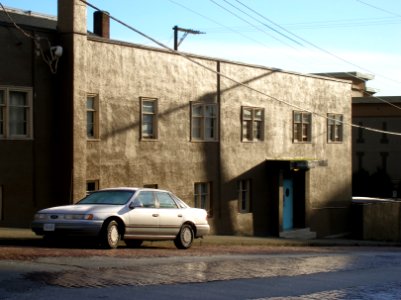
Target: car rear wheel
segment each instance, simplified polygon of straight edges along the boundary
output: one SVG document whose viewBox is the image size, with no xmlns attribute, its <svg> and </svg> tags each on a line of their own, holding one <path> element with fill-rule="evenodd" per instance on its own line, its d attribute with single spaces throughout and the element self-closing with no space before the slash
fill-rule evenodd
<svg viewBox="0 0 401 300">
<path fill-rule="evenodd" d="M 128 247 L 133 248 L 137 248 L 141 246 L 143 241 L 142 240 L 128 239 L 126 240 L 124 240 L 124 241 Z"/>
<path fill-rule="evenodd" d="M 118 223 L 116 221 L 112 220 L 105 227 L 101 239 L 102 237 L 102 243 L 103 247 L 110 249 L 114 249 L 117 248 L 121 235 L 119 231 Z"/>
<path fill-rule="evenodd" d="M 184 224 L 181 228 L 181 229 L 174 241 L 175 246 L 179 249 L 187 249 L 191 247 L 194 237 L 194 233 L 192 227 L 188 224 Z"/>
</svg>

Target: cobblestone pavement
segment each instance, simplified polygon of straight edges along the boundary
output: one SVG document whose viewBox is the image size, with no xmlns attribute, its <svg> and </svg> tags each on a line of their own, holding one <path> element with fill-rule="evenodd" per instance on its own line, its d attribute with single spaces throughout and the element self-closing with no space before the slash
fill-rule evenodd
<svg viewBox="0 0 401 300">
<path fill-rule="evenodd" d="M 352 288 L 333 290 L 292 297 L 273 297 L 253 299 L 254 300 L 323 300 L 341 300 L 346 299 L 381 300 L 397 300 L 401 299 L 401 281 L 399 282 L 394 282 L 382 285 L 360 286 Z"/>
<path fill-rule="evenodd" d="M 217 299 L 271 299 L 275 300 L 324 299 L 330 300 L 351 299 L 401 299 L 401 280 L 397 280 L 401 267 L 401 254 L 394 250 L 374 249 L 374 251 L 360 250 L 356 248 L 338 249 L 323 249 L 317 252 L 308 253 L 304 251 L 287 253 L 261 254 L 225 254 L 185 256 L 153 257 L 118 257 L 119 250 L 114 251 L 114 256 L 95 256 L 57 257 L 47 256 L 21 261 L 0 260 L 0 272 L 18 271 L 20 275 L 16 280 L 9 277 L 0 277 L 0 299 L 24 299 L 21 288 L 32 289 L 39 287 L 50 287 L 63 288 L 72 291 L 93 289 L 100 290 L 116 287 L 135 288 L 139 294 L 144 287 L 174 286 L 174 290 L 200 284 L 207 291 L 209 283 L 222 284 L 229 282 L 233 286 L 228 290 L 234 290 L 238 280 L 244 280 L 249 284 L 254 280 L 268 280 L 261 285 L 253 285 L 265 288 L 267 298 L 247 297 L 243 294 L 233 295 L 227 294 L 227 298 Z M 377 272 L 379 277 L 382 269 L 387 271 L 386 280 L 372 279 L 372 275 L 363 275 Z M 343 277 L 346 282 L 339 285 L 328 285 L 332 280 L 331 276 Z M 305 282 L 317 282 L 316 286 L 311 287 Z M 277 297 L 277 288 L 284 296 Z M 172 292 L 171 288 L 168 293 L 170 298 Z M 16 298 L 10 296 L 19 293 Z M 351 277 L 356 282 L 350 282 Z M 284 286 L 281 292 L 279 286 Z M 313 292 L 309 293 L 310 288 Z"/>
<path fill-rule="evenodd" d="M 147 298 L 169 299 L 180 296 L 181 290 L 203 290 L 201 295 L 192 294 L 186 299 L 271 299 L 275 300 L 322 299 L 334 300 L 347 299 L 401 299 L 401 254 L 398 247 L 286 247 L 262 245 L 206 245 L 198 244 L 186 251 L 178 250 L 170 243 L 148 244 L 139 249 L 130 249 L 123 246 L 115 250 L 86 249 L 57 247 L 49 248 L 39 244 L 35 246 L 25 245 L 20 247 L 11 245 L 3 245 L 0 250 L 0 299 L 54 299 L 54 294 L 59 295 L 59 300 L 78 297 L 88 299 L 112 299 L 119 293 L 127 293 L 119 299 Z M 152 294 L 155 289 L 163 289 L 162 296 Z M 49 296 L 41 290 L 56 293 Z M 215 297 L 214 287 L 219 293 L 219 298 Z M 112 296 L 106 295 L 112 291 Z"/>
<path fill-rule="evenodd" d="M 316 256 L 304 254 L 300 255 L 265 255 L 233 256 L 195 257 L 159 259 L 143 259 L 131 265 L 129 261 L 126 266 L 121 266 L 121 260 L 118 267 L 102 266 L 104 258 L 92 259 L 89 265 L 77 260 L 69 259 L 69 265 L 81 266 L 70 270 L 59 271 L 31 272 L 24 275 L 26 279 L 57 286 L 68 287 L 100 287 L 116 285 L 149 285 L 208 282 L 213 281 L 225 280 L 290 276 L 295 276 L 327 272 L 334 272 L 352 270 L 363 270 L 369 268 L 400 265 L 401 261 L 392 259 L 392 255 L 383 255 L 371 260 L 371 256 L 365 253 L 357 256 L 346 254 L 329 254 Z M 60 260 L 48 258 L 39 261 L 43 264 L 60 264 Z M 92 267 L 97 265 L 100 267 Z"/>
</svg>

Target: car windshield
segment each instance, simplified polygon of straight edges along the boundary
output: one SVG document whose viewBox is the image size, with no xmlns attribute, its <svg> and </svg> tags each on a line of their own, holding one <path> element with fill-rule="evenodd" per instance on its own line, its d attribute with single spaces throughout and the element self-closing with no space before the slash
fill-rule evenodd
<svg viewBox="0 0 401 300">
<path fill-rule="evenodd" d="M 90 204 L 111 205 L 123 205 L 127 203 L 132 197 L 134 195 L 135 191 L 116 190 L 112 190 L 108 191 L 101 191 L 95 192 L 89 195 L 77 203 L 78 204 Z"/>
</svg>

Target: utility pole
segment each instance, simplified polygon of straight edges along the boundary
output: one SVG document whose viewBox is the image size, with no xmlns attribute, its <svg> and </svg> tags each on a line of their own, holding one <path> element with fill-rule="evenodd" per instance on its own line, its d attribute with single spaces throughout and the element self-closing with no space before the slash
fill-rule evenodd
<svg viewBox="0 0 401 300">
<path fill-rule="evenodd" d="M 178 47 L 188 34 L 205 34 L 205 32 L 201 32 L 197 30 L 187 29 L 181 28 L 177 26 L 175 26 L 173 27 L 174 33 L 174 50 L 177 51 L 178 49 Z M 178 31 L 184 32 L 184 33 L 180 40 L 178 42 Z"/>
</svg>

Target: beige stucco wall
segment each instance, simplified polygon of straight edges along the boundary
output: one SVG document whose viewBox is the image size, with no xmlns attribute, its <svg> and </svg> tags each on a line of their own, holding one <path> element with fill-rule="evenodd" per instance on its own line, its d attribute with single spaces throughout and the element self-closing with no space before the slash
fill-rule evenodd
<svg viewBox="0 0 401 300">
<path fill-rule="evenodd" d="M 310 224 L 313 228 L 320 228 L 322 235 L 330 234 L 336 217 L 344 218 L 349 207 L 351 191 L 351 126 L 344 126 L 344 142 L 337 144 L 327 144 L 327 120 L 323 117 L 330 113 L 343 114 L 345 123 L 350 123 L 351 117 L 350 100 L 351 96 L 350 85 L 338 81 L 334 81 L 302 75 L 279 72 L 266 69 L 226 63 L 221 68 L 222 73 L 242 83 L 248 84 L 253 88 L 271 97 L 250 90 L 226 79 L 222 79 L 221 132 L 222 182 L 231 180 L 269 159 L 274 160 L 301 158 L 305 159 L 326 160 L 328 166 L 312 168 L 309 172 L 310 188 L 309 192 Z M 239 119 L 241 106 L 265 107 L 265 143 L 241 143 L 241 123 Z M 293 144 L 292 139 L 292 115 L 294 110 L 301 110 L 301 108 L 319 114 L 313 116 L 312 142 L 307 144 Z M 231 218 L 235 223 L 234 228 L 241 232 L 245 232 L 244 228 L 249 228 L 253 222 L 252 218 L 245 219 L 233 209 Z M 347 224 L 344 219 L 344 224 L 337 226 L 336 230 L 344 231 Z M 266 199 L 253 199 L 259 201 L 266 201 Z M 249 224 L 244 226 L 244 221 Z"/>
<path fill-rule="evenodd" d="M 266 193 L 263 186 L 264 166 L 265 160 L 290 159 L 298 158 L 327 161 L 327 166 L 310 169 L 308 176 L 308 205 L 311 227 L 323 235 L 343 230 L 342 226 L 351 197 L 351 139 L 349 126 L 344 126 L 344 142 L 339 144 L 327 144 L 327 120 L 323 117 L 313 116 L 312 143 L 295 145 L 292 141 L 292 110 L 309 110 L 323 116 L 332 113 L 344 114 L 344 122 L 351 122 L 351 84 L 340 80 L 277 71 L 265 68 L 199 57 L 191 57 L 211 69 L 216 70 L 220 67 L 221 73 L 262 92 L 266 95 L 248 89 L 222 76 L 218 82 L 218 75 L 178 55 L 155 49 L 103 40 L 81 34 L 73 34 L 73 57 L 73 200 L 77 200 L 85 195 L 87 180 L 99 180 L 101 188 L 113 186 L 142 186 L 146 184 L 158 184 L 159 188 L 169 189 L 193 206 L 193 187 L 195 182 L 212 182 L 212 227 L 217 232 L 253 235 L 255 228 L 253 214 L 238 214 L 236 181 L 250 170 L 256 170 L 259 191 L 253 195 L 253 202 L 265 202 Z M 191 142 L 190 137 L 190 101 L 219 102 L 220 110 L 219 124 L 220 142 Z M 258 143 L 241 143 L 241 105 L 265 108 L 265 141 Z M 140 97 L 158 98 L 158 141 L 140 141 Z M 99 99 L 100 138 L 96 141 L 88 141 L 86 137 L 86 94 L 97 94 Z"/>
</svg>

